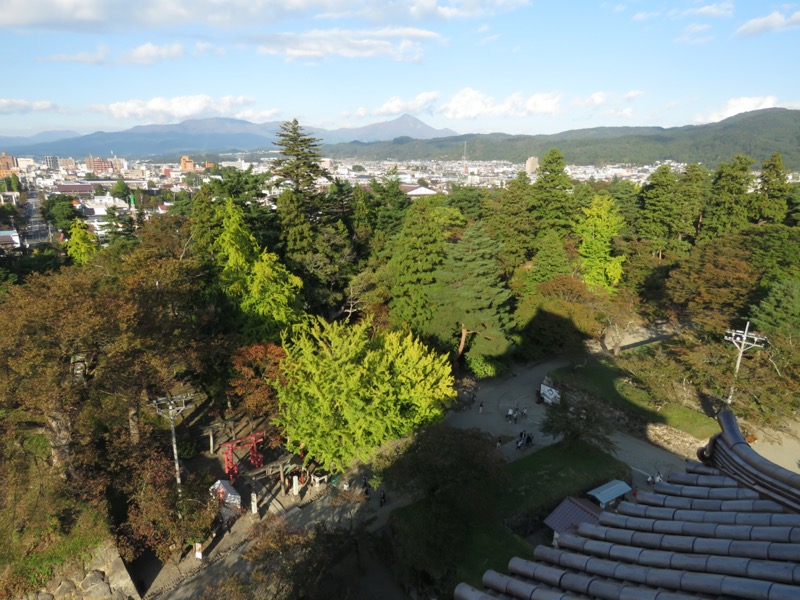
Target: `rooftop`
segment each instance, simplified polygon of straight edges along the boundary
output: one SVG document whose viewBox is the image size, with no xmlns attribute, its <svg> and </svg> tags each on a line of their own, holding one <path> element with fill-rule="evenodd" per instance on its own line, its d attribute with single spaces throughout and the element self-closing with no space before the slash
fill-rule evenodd
<svg viewBox="0 0 800 600">
<path fill-rule="evenodd" d="M 800 476 L 761 457 L 744 441 L 733 413 L 726 410 L 717 415 L 722 431 L 697 453 L 701 462 L 687 461 L 685 473 L 674 473 L 648 491 L 639 491 L 636 502 L 622 501 L 615 512 L 601 512 L 598 524 L 582 523 L 575 533 L 565 533 L 558 538 L 558 548 L 540 545 L 534 550 L 534 562 L 513 557 L 508 566 L 508 575 L 489 570 L 483 575 L 483 591 L 461 582 L 454 592 L 455 600 L 590 598 L 617 600 L 732 598 L 779 600 L 800 599 Z"/>
</svg>

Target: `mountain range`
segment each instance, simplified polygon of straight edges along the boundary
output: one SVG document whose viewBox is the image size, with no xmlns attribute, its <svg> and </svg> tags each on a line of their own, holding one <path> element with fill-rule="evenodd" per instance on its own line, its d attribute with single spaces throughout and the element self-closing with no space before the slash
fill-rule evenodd
<svg viewBox="0 0 800 600">
<path fill-rule="evenodd" d="M 39 157 L 48 155 L 81 157 L 91 155 L 107 157 L 113 154 L 129 157 L 176 155 L 191 153 L 220 153 L 266 149 L 273 149 L 282 122 L 253 123 L 245 120 L 229 118 L 191 119 L 177 124 L 144 125 L 117 132 L 97 132 L 82 136 L 73 132 L 46 132 L 30 138 L 0 137 L 0 150 L 17 154 Z M 450 129 L 436 129 L 409 115 L 404 115 L 395 119 L 356 128 L 343 128 L 332 130 L 309 127 L 303 129 L 326 144 L 349 142 L 367 143 L 407 136 L 422 140 L 458 135 Z"/>
<path fill-rule="evenodd" d="M 557 148 L 564 154 L 567 164 L 582 165 L 625 164 L 642 165 L 670 160 L 686 163 L 701 163 L 712 169 L 739 154 L 750 156 L 758 165 L 775 152 L 780 153 L 787 170 L 800 170 L 800 110 L 773 108 L 742 113 L 716 123 L 669 128 L 655 127 L 603 127 L 575 130 L 549 135 L 470 134 L 422 141 L 404 138 L 366 144 L 352 143 L 326 146 L 325 155 L 332 158 L 353 158 L 358 160 L 391 159 L 399 161 L 412 160 L 461 160 L 465 155 L 468 160 L 505 160 L 520 164 L 533 155 L 540 157 L 553 148 Z"/>
<path fill-rule="evenodd" d="M 669 128 L 657 127 L 602 127 L 573 130 L 551 135 L 469 134 L 460 135 L 449 129 L 436 129 L 409 115 L 363 127 L 328 130 L 303 126 L 303 130 L 323 141 L 322 154 L 327 157 L 367 160 L 462 160 L 505 160 L 520 164 L 531 156 L 542 156 L 554 146 L 561 151 L 569 164 L 652 164 L 659 161 L 698 162 L 712 168 L 738 154 L 748 155 L 759 163 L 775 152 L 781 153 L 786 169 L 800 170 L 800 110 L 772 108 L 743 113 L 716 123 Z M 90 155 L 107 157 L 113 154 L 130 158 L 166 158 L 170 161 L 183 154 L 214 156 L 224 153 L 275 150 L 274 143 L 282 122 L 253 123 L 240 119 L 211 118 L 190 120 L 170 125 L 145 125 L 114 133 L 100 132 L 80 136 L 71 132 L 46 132 L 30 138 L 0 137 L 0 150 L 20 156 L 42 157 L 46 155 L 82 157 Z"/>
</svg>

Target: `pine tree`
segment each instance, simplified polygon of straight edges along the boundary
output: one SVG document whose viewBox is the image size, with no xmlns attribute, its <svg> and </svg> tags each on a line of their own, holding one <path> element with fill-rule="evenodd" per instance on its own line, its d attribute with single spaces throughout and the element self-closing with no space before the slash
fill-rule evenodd
<svg viewBox="0 0 800 600">
<path fill-rule="evenodd" d="M 320 140 L 305 132 L 296 119 L 282 123 L 277 133 L 278 141 L 274 144 L 280 148 L 281 157 L 273 162 L 273 173 L 278 176 L 280 185 L 285 185 L 297 195 L 297 199 L 304 202 L 309 217 L 314 217 L 315 201 L 318 194 L 317 180 L 322 179 L 331 180 L 329 172 L 321 166 Z"/>
<path fill-rule="evenodd" d="M 466 351 L 472 356 L 491 357 L 501 357 L 509 352 L 511 345 L 510 335 L 511 327 L 509 304 L 511 296 L 496 260 L 496 242 L 489 237 L 483 225 L 477 223 L 467 227 L 461 240 L 448 245 L 446 261 L 436 274 L 436 283 L 430 297 L 434 307 L 430 331 L 447 347 L 451 348 L 457 361 Z"/>
<path fill-rule="evenodd" d="M 650 176 L 647 182 L 642 188 L 639 195 L 641 206 L 641 210 L 637 230 L 641 237 L 652 242 L 657 256 L 661 259 L 672 233 L 675 223 L 675 211 L 677 184 L 677 178 L 668 165 L 660 165 Z"/>
<path fill-rule="evenodd" d="M 751 218 L 755 213 L 750 190 L 753 178 L 751 171 L 753 160 L 749 157 L 742 155 L 737 155 L 728 163 L 721 163 L 714 173 L 709 201 L 703 213 L 703 217 L 701 235 L 703 239 L 711 239 L 725 234 L 736 233 L 746 227 Z"/>
<path fill-rule="evenodd" d="M 557 148 L 553 148 L 545 154 L 541 161 L 533 187 L 533 215 L 535 220 L 536 232 L 542 232 L 552 229 L 564 236 L 571 232 L 579 207 L 577 200 L 573 193 L 573 185 L 566 171 L 566 162 L 563 155 Z"/>
<path fill-rule="evenodd" d="M 487 202 L 487 217 L 486 221 L 489 235 L 503 246 L 497 254 L 506 274 L 510 274 L 529 259 L 532 254 L 536 227 L 531 210 L 532 202 L 532 188 L 528 176 L 523 171 Z"/>
<path fill-rule="evenodd" d="M 757 213 L 754 217 L 755 222 L 765 222 L 781 224 L 785 221 L 788 211 L 788 206 L 790 194 L 790 188 L 780 153 L 775 152 L 763 162 L 760 175 L 758 179 L 757 202 Z"/>
<path fill-rule="evenodd" d="M 404 325 L 418 333 L 426 332 L 432 314 L 430 299 L 430 287 L 435 281 L 435 272 L 445 259 L 445 249 L 446 231 L 441 225 L 441 218 L 436 214 L 450 209 L 444 209 L 439 199 L 420 199 L 409 208 L 401 231 L 392 244 L 391 258 L 388 265 L 391 298 L 389 305 L 391 322 L 397 326 Z"/>
<path fill-rule="evenodd" d="M 686 241 L 692 241 L 696 238 L 703 209 L 708 204 L 711 191 L 711 179 L 708 171 L 698 163 L 687 164 L 685 171 L 678 177 L 677 198 L 675 212 L 675 223 L 673 231 L 679 243 L 682 244 Z"/>
<path fill-rule="evenodd" d="M 533 287 L 540 283 L 551 280 L 560 275 L 569 274 L 572 270 L 568 253 L 565 248 L 564 241 L 556 231 L 548 231 L 540 235 L 537 239 L 537 245 L 538 249 L 534 258 L 532 267 L 528 272 L 525 279 L 526 285 L 526 293 L 533 293 Z"/>
</svg>

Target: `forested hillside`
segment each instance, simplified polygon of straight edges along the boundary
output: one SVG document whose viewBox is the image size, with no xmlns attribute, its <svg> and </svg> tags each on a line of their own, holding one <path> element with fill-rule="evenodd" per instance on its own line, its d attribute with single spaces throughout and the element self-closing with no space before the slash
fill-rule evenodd
<svg viewBox="0 0 800 600">
<path fill-rule="evenodd" d="M 535 183 L 522 173 L 503 190 L 454 186 L 446 193 L 411 201 L 393 173 L 362 189 L 338 180 L 320 166 L 321 145 L 295 121 L 284 123 L 279 134 L 282 156 L 268 176 L 229 170 L 173 204 L 168 215 L 128 221 L 103 246 L 77 217 L 59 223 L 70 235 L 65 244 L 40 247 L 34 257 L 2 256 L 0 363 L 1 507 L 0 587 L 7 595 L 42 584 L 57 563 L 106 536 L 113 536 L 128 560 L 151 548 L 163 560 L 207 534 L 214 516 L 207 473 L 196 472 L 176 486 L 165 422 L 156 417 L 151 402 L 180 386 L 204 397 L 204 410 L 267 420 L 269 441 L 339 474 L 356 459 L 369 462 L 383 445 L 442 419 L 455 397 L 454 380 L 469 374 L 480 379 L 502 373 L 512 361 L 583 352 L 585 340 L 599 340 L 616 356 L 624 333 L 641 322 L 669 322 L 678 335 L 646 352 L 621 356 L 619 365 L 646 395 L 653 411 L 672 402 L 697 411 L 726 401 L 733 383 L 735 351 L 723 338 L 726 328 L 742 328 L 748 319 L 769 344 L 746 355 L 736 381 L 733 406 L 744 422 L 778 425 L 800 409 L 800 226 L 800 194 L 788 184 L 782 155 L 774 151 L 758 161 L 741 154 L 722 156 L 713 172 L 694 162 L 678 173 L 662 165 L 642 188 L 627 181 L 586 184 L 572 182 L 564 170 L 573 146 L 524 152 L 543 156 Z M 280 181 L 274 209 L 262 199 L 267 179 Z"/>
<path fill-rule="evenodd" d="M 356 158 L 364 160 L 461 160 L 465 153 L 470 160 L 504 160 L 522 164 L 529 156 L 542 156 L 551 148 L 558 147 L 568 159 L 569 164 L 585 165 L 624 164 L 644 165 L 669 160 L 685 163 L 701 163 L 712 169 L 737 154 L 746 154 L 761 162 L 775 152 L 781 153 L 786 167 L 791 170 L 800 170 L 800 111 L 776 108 L 744 113 L 717 123 L 672 128 L 650 127 L 608 127 L 576 130 L 550 135 L 473 134 L 427 140 L 400 138 L 387 142 L 341 144 L 324 146 L 325 155 L 337 158 Z"/>
</svg>

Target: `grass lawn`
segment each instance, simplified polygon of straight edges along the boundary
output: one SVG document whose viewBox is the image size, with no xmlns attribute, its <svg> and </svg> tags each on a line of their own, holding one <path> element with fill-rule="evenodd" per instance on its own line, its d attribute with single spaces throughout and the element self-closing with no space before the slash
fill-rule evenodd
<svg viewBox="0 0 800 600">
<path fill-rule="evenodd" d="M 589 358 L 584 368 L 573 370 L 569 368 L 562 368 L 552 373 L 554 380 L 561 381 L 606 401 L 623 411 L 649 423 L 662 423 L 686 432 L 701 440 L 706 439 L 720 430 L 716 421 L 697 411 L 677 403 L 669 402 L 657 410 L 649 393 L 631 381 L 630 376 L 615 365 L 613 357 L 603 356 L 598 359 Z"/>
</svg>

